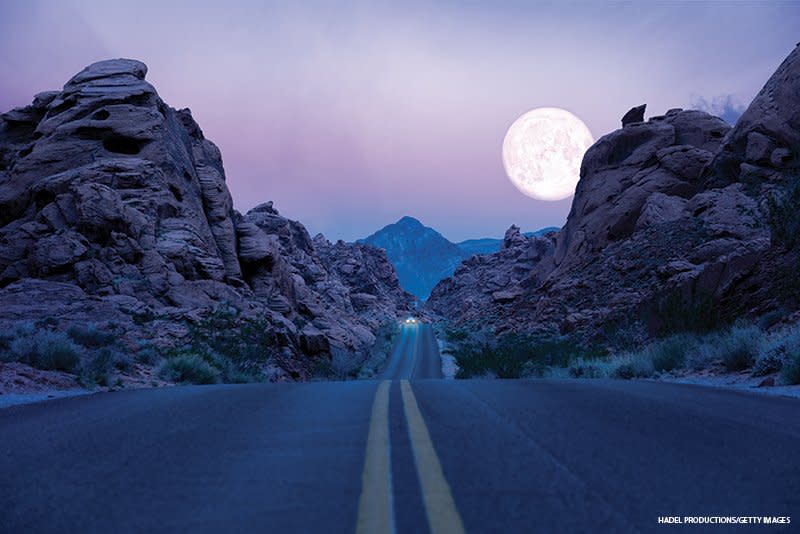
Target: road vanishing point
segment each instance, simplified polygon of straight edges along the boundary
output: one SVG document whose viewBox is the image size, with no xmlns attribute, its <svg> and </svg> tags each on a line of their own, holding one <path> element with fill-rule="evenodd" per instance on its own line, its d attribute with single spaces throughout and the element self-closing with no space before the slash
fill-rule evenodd
<svg viewBox="0 0 800 534">
<path fill-rule="evenodd" d="M 699 387 L 640 381 L 568 380 L 443 380 L 437 342 L 429 325 L 404 325 L 379 380 L 362 381 L 198 386 L 122 391 L 0 409 L 0 533 L 54 532 L 206 532 L 389 533 L 646 532 L 677 527 L 657 523 L 662 516 L 793 516 L 793 525 L 769 526 L 769 532 L 789 531 L 800 521 L 800 405 L 797 400 Z M 705 525 L 718 533 L 724 526 Z"/>
</svg>

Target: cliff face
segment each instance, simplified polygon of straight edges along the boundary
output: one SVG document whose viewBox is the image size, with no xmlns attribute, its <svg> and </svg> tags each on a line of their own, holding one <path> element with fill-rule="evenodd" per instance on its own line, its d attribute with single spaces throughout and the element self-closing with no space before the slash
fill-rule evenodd
<svg viewBox="0 0 800 534">
<path fill-rule="evenodd" d="M 120 59 L 92 64 L 67 82 L 62 91 L 40 93 L 29 106 L 0 115 L 0 289 L 0 322 L 8 328 L 13 322 L 51 317 L 57 324 L 89 320 L 102 325 L 112 320 L 128 339 L 148 339 L 168 346 L 186 333 L 188 325 L 225 302 L 247 317 L 263 317 L 274 335 L 274 352 L 287 360 L 300 360 L 294 375 L 304 376 L 304 356 L 329 354 L 330 345 L 352 351 L 365 351 L 374 340 L 373 333 L 379 323 L 393 320 L 408 307 L 410 297 L 398 289 L 395 274 L 380 251 L 341 245 L 321 258 L 302 224 L 281 217 L 269 202 L 243 216 L 234 211 L 219 150 L 203 133 L 188 110 L 175 110 L 166 105 L 145 78 L 147 67 L 139 61 Z M 341 274 L 336 266 L 347 258 L 364 256 L 375 259 L 361 265 L 374 282 L 370 285 Z M 364 314 L 364 302 L 374 297 L 376 307 Z"/>
<path fill-rule="evenodd" d="M 579 332 L 601 341 L 620 325 L 638 322 L 652 334 L 672 326 L 667 322 L 709 319 L 698 315 L 711 314 L 720 320 L 759 315 L 775 310 L 794 311 L 799 305 L 796 240 L 790 237 L 800 228 L 795 206 L 800 199 L 800 162 L 800 48 L 796 48 L 765 86 L 733 129 L 720 119 L 698 111 L 671 110 L 646 122 L 631 122 L 598 140 L 586 153 L 567 224 L 553 237 L 551 249 L 524 266 L 505 250 L 465 266 L 434 289 L 428 307 L 459 324 L 484 318 L 485 326 L 498 331 L 523 331 Z M 519 268 L 520 274 L 503 287 L 484 274 L 489 264 L 493 273 Z M 508 289 L 508 298 L 485 298 L 490 294 Z M 666 317 L 676 309 L 688 310 L 683 318 Z"/>
<path fill-rule="evenodd" d="M 508 309 L 506 305 L 522 299 L 526 291 L 525 283 L 529 274 L 544 258 L 551 257 L 553 253 L 552 234 L 542 237 L 521 235 L 519 227 L 512 226 L 505 234 L 500 251 L 493 254 L 476 255 L 466 260 L 458 267 L 453 276 L 440 282 L 432 292 L 427 308 L 437 314 L 442 315 L 457 323 L 470 322 L 494 324 L 502 320 Z"/>
</svg>

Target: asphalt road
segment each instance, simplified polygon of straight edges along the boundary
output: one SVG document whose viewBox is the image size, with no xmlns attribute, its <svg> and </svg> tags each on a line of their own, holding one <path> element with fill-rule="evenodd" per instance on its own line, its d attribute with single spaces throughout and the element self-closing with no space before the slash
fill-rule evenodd
<svg viewBox="0 0 800 534">
<path fill-rule="evenodd" d="M 180 387 L 101 394 L 0 410 L 0 532 L 412 532 L 641 532 L 686 530 L 657 522 L 659 516 L 791 516 L 792 524 L 781 526 L 744 525 L 740 531 L 796 531 L 800 520 L 800 404 L 794 400 L 695 387 L 645 382 L 520 380 L 516 381 L 435 381 L 438 352 L 429 327 L 409 327 L 401 334 L 381 380 L 332 383 L 233 385 Z M 706 524 L 707 531 L 730 531 L 731 527 Z"/>
</svg>

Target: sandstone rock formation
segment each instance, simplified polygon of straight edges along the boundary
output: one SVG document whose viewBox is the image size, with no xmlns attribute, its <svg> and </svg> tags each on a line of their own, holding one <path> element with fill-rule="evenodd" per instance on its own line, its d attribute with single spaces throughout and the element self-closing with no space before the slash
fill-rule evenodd
<svg viewBox="0 0 800 534">
<path fill-rule="evenodd" d="M 30 106 L 9 111 L 0 118 L 0 326 L 47 316 L 64 325 L 75 321 L 114 322 L 130 340 L 145 338 L 167 346 L 186 334 L 188 324 L 225 302 L 249 317 L 262 317 L 274 332 L 274 353 L 301 360 L 307 355 L 327 354 L 331 345 L 350 351 L 365 351 L 374 339 L 372 333 L 380 322 L 392 321 L 409 307 L 412 298 L 398 289 L 396 275 L 381 251 L 362 246 L 324 245 L 320 255 L 302 224 L 281 217 L 269 202 L 243 216 L 234 211 L 219 150 L 203 133 L 188 109 L 175 110 L 166 105 L 145 78 L 147 67 L 139 61 L 119 59 L 92 64 L 68 81 L 62 90 L 38 94 Z M 358 262 L 358 272 L 347 273 L 346 262 Z"/>
<path fill-rule="evenodd" d="M 800 218 L 796 214 L 796 204 L 800 199 L 800 47 L 795 49 L 768 82 L 732 130 L 723 120 L 699 111 L 669 110 L 665 115 L 631 123 L 599 139 L 585 154 L 573 203 L 565 226 L 555 235 L 551 254 L 546 253 L 523 266 L 505 250 L 465 266 L 435 288 L 428 307 L 457 324 L 482 320 L 493 330 L 569 332 L 576 330 L 594 340 L 607 340 L 618 326 L 637 321 L 653 335 L 679 321 L 730 320 L 780 310 L 790 311 L 800 307 L 800 285 L 797 281 L 797 240 L 790 237 L 800 231 Z M 485 264 L 495 272 L 506 272 L 515 266 L 521 272 L 505 286 L 489 288 Z M 501 300 L 485 298 L 489 292 L 501 294 Z M 676 311 L 684 317 L 667 317 Z"/>
<path fill-rule="evenodd" d="M 553 245 L 552 234 L 542 237 L 522 235 L 518 227 L 512 226 L 506 232 L 501 250 L 494 254 L 476 255 L 466 260 L 458 267 L 453 276 L 442 281 L 434 289 L 429 300 L 428 309 L 458 323 L 473 321 L 499 320 L 504 316 L 510 314 L 513 306 L 525 297 L 527 278 L 538 263 L 553 254 Z"/>
<path fill-rule="evenodd" d="M 632 108 L 622 116 L 621 122 L 623 127 L 627 126 L 629 124 L 640 122 L 644 122 L 644 115 L 646 107 L 646 104 L 644 104 Z"/>
</svg>

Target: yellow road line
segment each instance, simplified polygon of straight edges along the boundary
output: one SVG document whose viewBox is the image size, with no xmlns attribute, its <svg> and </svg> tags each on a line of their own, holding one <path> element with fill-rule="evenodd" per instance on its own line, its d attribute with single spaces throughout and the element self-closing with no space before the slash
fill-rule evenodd
<svg viewBox="0 0 800 534">
<path fill-rule="evenodd" d="M 401 380 L 401 390 L 405 414 L 408 424 L 409 433 L 422 492 L 423 500 L 430 529 L 433 534 L 460 534 L 464 533 L 463 523 L 457 509 L 449 486 L 444 476 L 442 468 L 434 448 L 427 428 L 408 380 Z"/>
<path fill-rule="evenodd" d="M 394 532 L 394 525 L 391 478 L 391 455 L 388 412 L 389 404 L 389 389 L 391 381 L 385 380 L 380 383 L 374 398 L 368 435 L 365 463 L 362 474 L 362 490 L 359 503 L 358 521 L 356 531 L 360 534 L 389 534 Z"/>
</svg>

